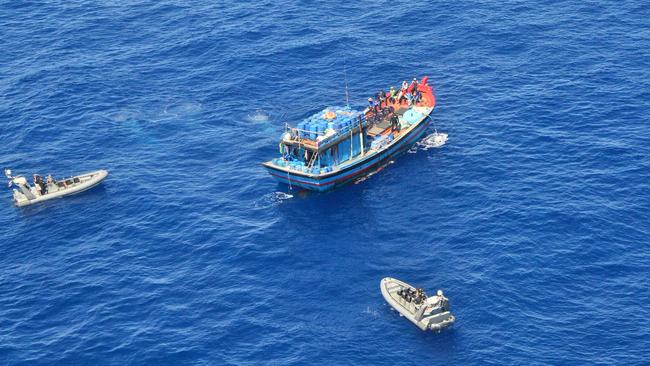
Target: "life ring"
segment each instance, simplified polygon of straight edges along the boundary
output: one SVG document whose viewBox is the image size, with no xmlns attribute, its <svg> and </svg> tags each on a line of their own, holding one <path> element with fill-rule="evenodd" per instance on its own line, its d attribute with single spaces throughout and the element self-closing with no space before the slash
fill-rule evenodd
<svg viewBox="0 0 650 366">
<path fill-rule="evenodd" d="M 326 119 L 330 120 L 336 118 L 336 113 L 332 111 L 328 111 L 324 113 L 323 118 Z"/>
</svg>

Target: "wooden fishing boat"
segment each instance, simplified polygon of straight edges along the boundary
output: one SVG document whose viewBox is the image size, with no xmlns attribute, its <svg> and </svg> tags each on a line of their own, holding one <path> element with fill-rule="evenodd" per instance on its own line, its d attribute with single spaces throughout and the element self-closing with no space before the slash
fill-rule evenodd
<svg viewBox="0 0 650 366">
<path fill-rule="evenodd" d="M 279 145 L 281 157 L 262 164 L 275 179 L 292 187 L 299 187 L 316 191 L 327 191 L 363 177 L 379 169 L 389 162 L 392 158 L 408 149 L 424 135 L 431 121 L 430 115 L 435 107 L 435 97 L 432 87 L 427 84 L 429 77 L 424 77 L 419 83 L 415 82 L 395 93 L 392 99 L 389 92 L 379 105 L 371 106 L 362 111 L 352 110 L 349 106 L 341 107 L 329 107 L 308 118 L 294 127 L 286 127 Z"/>
</svg>

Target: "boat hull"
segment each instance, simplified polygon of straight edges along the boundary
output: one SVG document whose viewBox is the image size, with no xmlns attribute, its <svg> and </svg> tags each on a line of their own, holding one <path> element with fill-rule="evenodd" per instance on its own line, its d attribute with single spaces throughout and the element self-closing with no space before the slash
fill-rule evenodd
<svg viewBox="0 0 650 366">
<path fill-rule="evenodd" d="M 391 159 L 407 150 L 423 137 L 431 121 L 428 114 L 423 119 L 414 125 L 409 132 L 382 149 L 370 154 L 365 158 L 361 159 L 356 163 L 345 167 L 337 171 L 323 174 L 311 174 L 292 171 L 286 168 L 278 167 L 272 164 L 264 163 L 263 165 L 275 179 L 282 183 L 295 187 L 299 187 L 314 191 L 323 192 L 337 188 L 368 175 L 386 165 Z"/>
<path fill-rule="evenodd" d="M 92 172 L 86 173 L 75 176 L 67 179 L 80 178 L 86 180 L 85 181 L 74 186 L 65 189 L 39 196 L 33 199 L 19 199 L 21 200 L 14 199 L 14 203 L 17 207 L 21 207 L 45 201 L 57 198 L 60 198 L 80 193 L 93 188 L 98 185 L 108 176 L 108 172 L 105 169 Z"/>
</svg>

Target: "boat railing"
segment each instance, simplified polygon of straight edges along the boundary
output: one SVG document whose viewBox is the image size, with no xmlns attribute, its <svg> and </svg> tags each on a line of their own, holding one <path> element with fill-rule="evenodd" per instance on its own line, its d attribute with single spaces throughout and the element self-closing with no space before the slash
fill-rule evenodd
<svg viewBox="0 0 650 366">
<path fill-rule="evenodd" d="M 333 130 L 329 129 L 317 131 L 300 129 L 296 127 L 292 127 L 285 123 L 285 134 L 289 132 L 289 140 L 300 143 L 308 142 L 308 144 L 323 145 L 328 143 L 350 132 L 359 127 L 359 122 L 355 123 L 351 123 L 339 129 Z M 364 118 L 361 122 L 361 127 L 366 127 L 372 124 L 371 121 Z M 287 140 L 285 136 L 284 140 Z M 319 137 L 323 137 L 320 140 Z"/>
</svg>

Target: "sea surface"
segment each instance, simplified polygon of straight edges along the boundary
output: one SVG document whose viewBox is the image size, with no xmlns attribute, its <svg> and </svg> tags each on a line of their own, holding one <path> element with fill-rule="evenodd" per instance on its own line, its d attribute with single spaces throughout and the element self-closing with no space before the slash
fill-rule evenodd
<svg viewBox="0 0 650 366">
<path fill-rule="evenodd" d="M 394 2 L 236 1 L 0 1 L 0 167 L 30 176 L 34 173 L 64 176 L 104 168 L 111 173 L 102 186 L 80 195 L 20 209 L 13 207 L 9 188 L 0 193 L 0 365 L 402 365 L 601 365 L 646 365 L 650 363 L 650 8 L 648 1 L 562 1 Z M 377 90 L 428 74 L 436 90 L 435 128 L 450 135 L 442 148 L 417 146 L 365 180 L 325 194 L 309 193 L 276 183 L 259 164 L 278 156 L 278 141 L 285 123 L 294 124 L 325 106 L 344 104 L 346 79 L 352 106 L 358 107 Z M 440 287 L 450 299 L 457 324 L 438 333 L 423 332 L 390 309 L 380 294 L 379 281 L 389 275 L 434 292 Z"/>
</svg>

